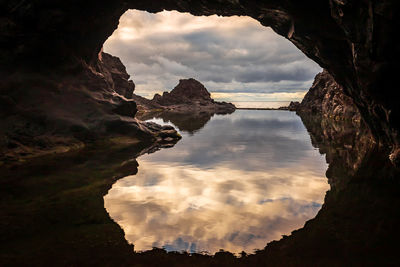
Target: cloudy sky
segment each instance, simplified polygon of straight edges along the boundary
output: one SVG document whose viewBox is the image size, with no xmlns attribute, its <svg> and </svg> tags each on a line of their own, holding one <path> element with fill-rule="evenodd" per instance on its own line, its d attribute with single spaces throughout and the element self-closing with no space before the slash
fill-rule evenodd
<svg viewBox="0 0 400 267">
<path fill-rule="evenodd" d="M 273 32 L 270 28 L 263 27 L 256 21 L 247 17 L 226 17 L 210 16 L 196 17 L 186 13 L 170 12 L 163 12 L 155 14 L 134 10 L 130 10 L 121 17 L 119 27 L 104 45 L 104 51 L 121 58 L 136 85 L 136 94 L 151 98 L 154 94 L 173 89 L 181 78 L 194 78 L 202 82 L 217 100 L 240 101 L 280 101 L 301 100 L 305 93 L 311 85 L 314 77 L 321 69 L 318 65 L 308 58 L 289 41 Z"/>
</svg>

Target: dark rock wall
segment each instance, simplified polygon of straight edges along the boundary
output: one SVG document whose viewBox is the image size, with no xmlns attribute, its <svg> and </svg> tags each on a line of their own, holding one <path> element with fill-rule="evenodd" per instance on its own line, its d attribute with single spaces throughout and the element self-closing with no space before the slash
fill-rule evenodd
<svg viewBox="0 0 400 267">
<path fill-rule="evenodd" d="M 76 68 L 80 59 L 91 65 L 96 64 L 98 54 L 104 42 L 117 27 L 120 16 L 129 8 L 156 12 L 164 10 L 176 10 L 197 15 L 245 15 L 253 17 L 266 26 L 270 26 L 279 34 L 287 38 L 309 57 L 331 73 L 337 82 L 345 88 L 345 93 L 351 97 L 375 135 L 381 142 L 390 145 L 397 145 L 399 141 L 400 109 L 397 103 L 395 84 L 396 79 L 390 72 L 397 69 L 400 48 L 394 40 L 398 26 L 396 18 L 399 12 L 399 2 L 394 0 L 316 0 L 304 1 L 286 0 L 250 1 L 230 0 L 158 0 L 146 1 L 142 0 L 88 1 L 63 1 L 59 0 L 45 1 L 25 1 L 9 0 L 0 2 L 0 43 L 2 47 L 0 54 L 1 69 L 8 72 L 25 69 L 64 71 Z"/>
<path fill-rule="evenodd" d="M 49 70 L 45 72 L 19 71 L 4 77 L 0 85 L 0 119 L 0 162 L 38 155 L 51 152 L 64 152 L 72 148 L 79 147 L 110 135 L 124 134 L 136 139 L 152 139 L 150 132 L 134 119 L 137 110 L 135 101 L 126 98 L 132 95 L 134 86 L 119 59 L 103 53 L 103 59 L 98 61 L 92 66 L 81 60 L 79 70 L 59 73 Z M 125 94 L 125 98 L 117 93 L 114 88 Z"/>
<path fill-rule="evenodd" d="M 360 114 L 352 99 L 344 93 L 344 88 L 336 82 L 332 76 L 325 69 L 324 71 L 316 75 L 312 86 L 304 97 L 301 103 L 296 109 L 298 113 L 302 114 L 306 113 L 331 118 L 335 120 L 341 120 L 360 121 Z"/>
</svg>

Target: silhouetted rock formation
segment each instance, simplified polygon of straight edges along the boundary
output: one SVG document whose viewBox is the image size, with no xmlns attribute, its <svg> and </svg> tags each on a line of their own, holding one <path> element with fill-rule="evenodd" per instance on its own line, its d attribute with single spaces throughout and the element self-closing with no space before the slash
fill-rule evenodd
<svg viewBox="0 0 400 267">
<path fill-rule="evenodd" d="M 170 92 L 164 92 L 161 97 L 158 93 L 154 96 L 153 100 L 162 105 L 166 106 L 180 104 L 195 104 L 206 105 L 210 102 L 214 102 L 210 94 L 204 86 L 204 85 L 192 78 L 187 79 L 181 79 L 176 87 Z"/>
<path fill-rule="evenodd" d="M 325 69 L 324 71 L 316 75 L 312 86 L 305 96 L 300 105 L 292 106 L 300 113 L 310 113 L 333 118 L 337 120 L 360 120 L 360 114 L 357 108 L 351 98 L 345 95 L 343 87 L 339 85 L 329 73 Z"/>
<path fill-rule="evenodd" d="M 210 94 L 203 84 L 196 80 L 192 78 L 188 79 L 181 79 L 176 87 L 170 92 L 164 92 L 162 96 L 158 94 L 155 94 L 152 100 L 152 102 L 157 104 L 166 109 L 184 112 L 188 112 L 198 110 L 206 110 L 216 112 L 232 112 L 235 110 L 235 106 L 233 104 L 224 102 L 217 102 L 212 99 Z"/>
</svg>

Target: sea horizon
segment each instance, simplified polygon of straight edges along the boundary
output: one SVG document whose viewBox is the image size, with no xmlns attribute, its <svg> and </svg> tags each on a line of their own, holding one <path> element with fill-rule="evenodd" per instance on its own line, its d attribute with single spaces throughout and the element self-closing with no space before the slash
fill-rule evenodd
<svg viewBox="0 0 400 267">
<path fill-rule="evenodd" d="M 289 105 L 291 101 L 233 101 L 230 103 L 232 103 L 238 108 L 277 108 L 287 106 Z"/>
</svg>

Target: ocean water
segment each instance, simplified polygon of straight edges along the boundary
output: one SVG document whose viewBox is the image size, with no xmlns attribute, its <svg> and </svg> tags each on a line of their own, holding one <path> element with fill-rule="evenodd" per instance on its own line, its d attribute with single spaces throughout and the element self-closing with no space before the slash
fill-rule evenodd
<svg viewBox="0 0 400 267">
<path fill-rule="evenodd" d="M 298 116 L 294 112 L 267 110 L 238 110 L 229 115 L 215 115 L 207 119 L 194 130 L 190 118 L 185 118 L 179 121 L 180 117 L 158 118 L 152 120 L 158 123 L 177 125 L 183 137 L 174 147 L 138 157 L 139 168 L 137 174 L 125 177 L 117 181 L 104 198 L 105 207 L 111 218 L 123 228 L 127 241 L 135 246 L 135 251 L 143 251 L 158 247 L 171 251 L 205 252 L 212 253 L 222 249 L 237 253 L 244 251 L 250 253 L 257 249 L 262 249 L 269 242 L 280 238 L 303 226 L 306 221 L 314 217 L 321 207 L 326 192 L 329 188 L 325 174 L 327 167 L 325 159 L 311 144 L 310 137 Z"/>
<path fill-rule="evenodd" d="M 288 106 L 290 103 L 290 101 L 278 101 L 274 102 L 270 101 L 267 102 L 263 101 L 237 101 L 232 103 L 238 108 L 277 108 L 285 106 Z"/>
</svg>

